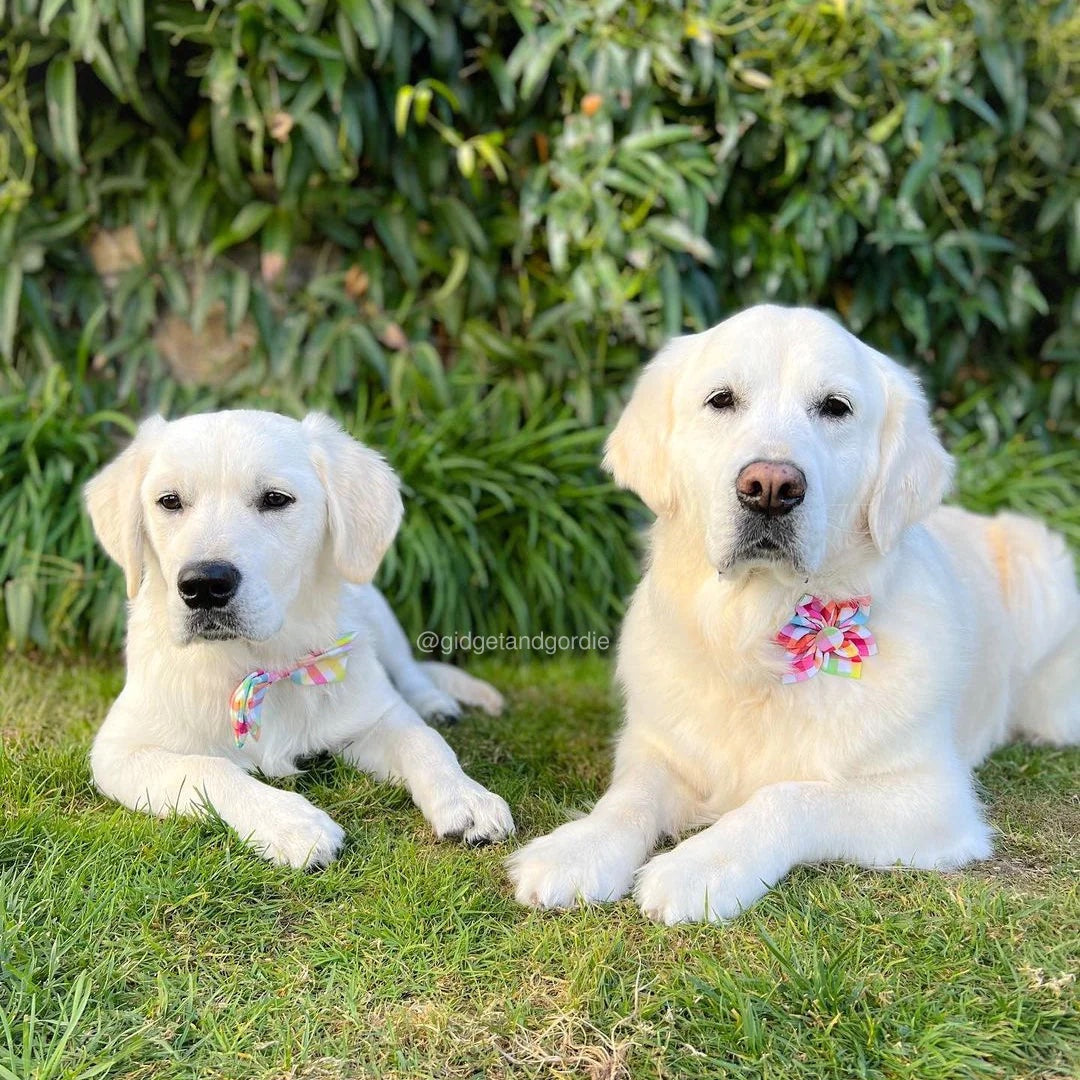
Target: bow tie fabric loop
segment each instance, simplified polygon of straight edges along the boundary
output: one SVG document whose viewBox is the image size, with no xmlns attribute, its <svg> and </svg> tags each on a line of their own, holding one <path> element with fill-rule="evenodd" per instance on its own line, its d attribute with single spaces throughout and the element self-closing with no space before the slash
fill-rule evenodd
<svg viewBox="0 0 1080 1080">
<path fill-rule="evenodd" d="M 864 596 L 836 602 L 825 602 L 807 593 L 797 602 L 793 619 L 779 631 L 774 640 L 787 652 L 788 669 L 781 674 L 781 682 L 787 684 L 807 681 L 820 672 L 855 679 L 861 678 L 863 659 L 877 653 L 877 644 L 867 625 L 870 608 L 870 597 Z"/>
<path fill-rule="evenodd" d="M 327 649 L 309 654 L 288 668 L 268 671 L 258 670 L 247 675 L 234 690 L 230 703 L 230 714 L 237 748 L 241 748 L 248 734 L 257 741 L 260 737 L 263 700 L 269 687 L 276 682 L 287 679 L 298 685 L 323 685 L 340 681 L 345 677 L 348 655 L 352 648 L 356 631 L 341 636 Z"/>
</svg>

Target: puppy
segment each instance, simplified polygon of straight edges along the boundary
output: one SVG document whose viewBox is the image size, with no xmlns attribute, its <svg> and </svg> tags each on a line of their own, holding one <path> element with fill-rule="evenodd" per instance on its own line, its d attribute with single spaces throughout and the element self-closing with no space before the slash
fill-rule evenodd
<svg viewBox="0 0 1080 1080">
<path fill-rule="evenodd" d="M 215 812 L 260 854 L 277 863 L 299 868 L 325 865 L 338 853 L 345 835 L 338 824 L 298 794 L 271 787 L 252 776 L 280 777 L 296 772 L 296 759 L 330 750 L 374 777 L 403 782 L 438 836 L 460 836 L 469 845 L 501 840 L 514 830 L 507 803 L 465 776 L 448 744 L 420 717 L 455 716 L 461 703 L 498 713 L 502 700 L 494 688 L 446 665 L 414 662 L 405 635 L 371 580 L 403 516 L 397 478 L 386 462 L 323 415 L 311 414 L 301 422 L 259 411 L 227 411 L 168 422 L 157 416 L 142 423 L 132 444 L 86 486 L 86 501 L 96 533 L 107 552 L 124 569 L 129 599 L 126 683 L 92 745 L 94 782 L 105 796 L 152 814 Z"/>
<path fill-rule="evenodd" d="M 625 618 L 616 672 L 627 702 L 610 788 L 590 814 L 530 843 L 509 861 L 518 901 L 546 908 L 617 899 L 632 889 L 646 916 L 667 923 L 731 919 L 799 864 L 842 859 L 870 867 L 954 868 L 991 855 L 991 833 L 973 789 L 972 767 L 1014 736 L 1061 746 L 1080 737 L 1080 644 L 1074 571 L 1064 542 L 1039 523 L 1006 513 L 991 519 L 940 506 L 953 466 L 930 426 L 926 401 L 913 376 L 818 312 L 761 305 L 706 331 L 674 340 L 646 367 L 606 447 L 606 466 L 620 484 L 638 493 L 655 514 L 644 575 Z M 708 827 L 648 861 L 657 839 L 698 825 Z"/>
</svg>

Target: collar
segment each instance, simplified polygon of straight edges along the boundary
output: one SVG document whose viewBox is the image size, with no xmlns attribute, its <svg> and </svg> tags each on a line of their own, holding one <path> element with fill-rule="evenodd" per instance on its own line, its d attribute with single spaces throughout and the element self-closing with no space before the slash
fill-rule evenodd
<svg viewBox="0 0 1080 1080">
<path fill-rule="evenodd" d="M 298 685 L 319 686 L 340 681 L 345 677 L 348 656 L 357 633 L 351 632 L 339 637 L 327 649 L 310 653 L 289 667 L 275 670 L 257 670 L 248 674 L 238 685 L 230 700 L 230 712 L 237 748 L 242 747 L 248 733 L 257 741 L 260 737 L 262 705 L 266 692 L 273 683 L 287 679 Z"/>
<path fill-rule="evenodd" d="M 878 651 L 875 639 L 867 626 L 871 601 L 870 596 L 860 596 L 840 601 L 827 602 L 806 593 L 796 604 L 794 617 L 777 633 L 774 640 L 786 651 L 787 666 L 779 678 L 786 684 L 808 681 L 820 672 L 855 679 L 861 678 L 863 660 Z"/>
</svg>

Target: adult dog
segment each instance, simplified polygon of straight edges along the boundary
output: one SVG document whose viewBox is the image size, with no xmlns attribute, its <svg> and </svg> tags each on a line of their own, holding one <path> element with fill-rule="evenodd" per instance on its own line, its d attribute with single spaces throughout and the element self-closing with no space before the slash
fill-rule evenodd
<svg viewBox="0 0 1080 1080">
<path fill-rule="evenodd" d="M 547 908 L 620 898 L 632 888 L 645 915 L 666 923 L 733 918 L 798 864 L 842 859 L 873 867 L 955 868 L 991 854 L 991 833 L 973 789 L 972 767 L 1013 736 L 1064 745 L 1080 736 L 1078 600 L 1072 564 L 1062 540 L 1034 521 L 1005 513 L 991 519 L 940 507 L 953 465 L 931 428 L 925 399 L 912 375 L 814 310 L 762 306 L 740 313 L 707 332 L 675 339 L 646 367 L 606 447 L 606 465 L 618 482 L 639 494 L 656 515 L 645 573 L 624 622 L 617 669 L 627 705 L 610 787 L 590 814 L 530 843 L 509 861 L 519 901 Z M 702 823 L 709 826 L 647 862 L 657 839 Z"/>
<path fill-rule="evenodd" d="M 460 702 L 498 712 L 502 700 L 494 688 L 446 665 L 414 662 L 407 640 L 382 596 L 369 584 L 402 519 L 397 476 L 378 454 L 355 441 L 327 417 L 313 413 L 300 422 L 264 411 L 226 411 L 168 422 L 157 416 L 142 423 L 131 445 L 86 486 L 86 500 L 95 530 L 107 552 L 124 570 L 130 604 L 127 639 L 127 680 L 94 742 L 91 758 L 95 782 L 102 793 L 132 808 L 158 815 L 213 811 L 266 858 L 295 867 L 320 866 L 334 858 L 344 839 L 343 829 L 300 795 L 266 785 L 250 774 L 279 777 L 294 773 L 298 758 L 329 750 L 377 778 L 402 781 L 438 836 L 461 836 L 468 844 L 501 840 L 514 830 L 507 803 L 467 777 L 444 739 L 421 718 L 457 714 Z"/>
</svg>

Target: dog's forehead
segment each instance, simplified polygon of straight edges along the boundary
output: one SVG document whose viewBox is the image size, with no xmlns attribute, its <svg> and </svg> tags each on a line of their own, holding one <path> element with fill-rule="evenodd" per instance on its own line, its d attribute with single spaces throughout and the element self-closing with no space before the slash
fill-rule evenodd
<svg viewBox="0 0 1080 1080">
<path fill-rule="evenodd" d="M 696 369 L 706 380 L 712 373 L 725 371 L 749 378 L 780 379 L 786 386 L 795 386 L 803 382 L 817 383 L 826 376 L 858 380 L 869 362 L 867 351 L 855 337 L 822 312 L 806 308 L 789 308 L 771 305 L 758 305 L 727 319 L 705 334 Z"/>
<path fill-rule="evenodd" d="M 273 477 L 302 477 L 312 472 L 307 442 L 299 422 L 277 414 L 248 410 L 231 410 L 182 418 L 165 425 L 156 445 L 151 472 L 173 474 L 195 482 L 203 480 L 221 485 L 239 485 Z"/>
</svg>

